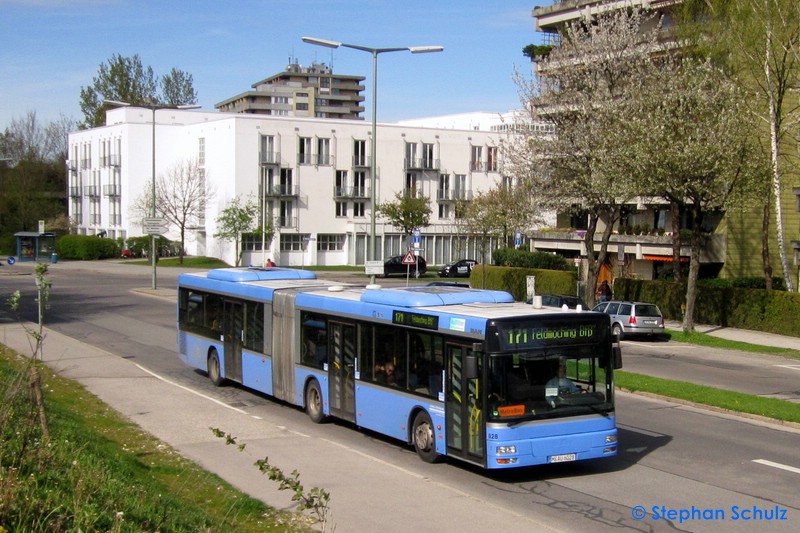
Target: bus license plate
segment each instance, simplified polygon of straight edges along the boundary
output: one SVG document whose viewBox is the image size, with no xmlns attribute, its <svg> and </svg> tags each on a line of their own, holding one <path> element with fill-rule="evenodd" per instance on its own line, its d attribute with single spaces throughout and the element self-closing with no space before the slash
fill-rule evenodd
<svg viewBox="0 0 800 533">
<path fill-rule="evenodd" d="M 575 461 L 576 459 L 576 453 L 569 453 L 571 454 L 566 454 L 554 455 L 550 457 L 550 463 L 557 463 Z"/>
</svg>

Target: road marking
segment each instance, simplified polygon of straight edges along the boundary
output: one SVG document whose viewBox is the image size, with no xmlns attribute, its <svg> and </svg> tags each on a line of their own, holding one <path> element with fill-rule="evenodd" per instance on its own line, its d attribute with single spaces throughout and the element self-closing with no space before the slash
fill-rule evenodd
<svg viewBox="0 0 800 533">
<path fill-rule="evenodd" d="M 139 369 L 152 376 L 164 382 L 179 388 L 203 398 L 211 401 L 219 405 L 235 411 L 242 414 L 250 414 L 243 410 L 230 405 L 192 389 L 169 380 L 153 372 L 138 364 L 134 363 Z"/>
<path fill-rule="evenodd" d="M 800 364 L 787 364 L 783 365 L 775 365 L 775 366 L 788 369 L 800 371 Z"/>
<path fill-rule="evenodd" d="M 790 466 L 762 459 L 756 459 L 758 460 L 753 460 L 753 462 L 767 466 L 784 470 L 788 471 L 793 473 L 800 474 L 800 468 Z"/>
</svg>

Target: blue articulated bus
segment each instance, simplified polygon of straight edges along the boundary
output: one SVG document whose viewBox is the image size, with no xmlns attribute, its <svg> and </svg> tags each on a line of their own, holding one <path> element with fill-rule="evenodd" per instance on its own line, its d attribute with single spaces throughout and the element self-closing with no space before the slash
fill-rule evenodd
<svg viewBox="0 0 800 533">
<path fill-rule="evenodd" d="M 613 370 L 621 366 L 620 352 L 606 315 L 575 310 L 541 309 L 515 301 L 508 292 L 449 286 L 421 286 L 389 288 L 337 284 L 317 279 L 313 271 L 269 267 L 213 269 L 205 273 L 182 273 L 178 280 L 178 345 L 181 359 L 189 366 L 205 371 L 216 386 L 228 380 L 303 408 L 315 423 L 332 416 L 411 444 L 423 461 L 434 462 L 445 456 L 493 469 L 610 457 L 617 453 Z"/>
</svg>

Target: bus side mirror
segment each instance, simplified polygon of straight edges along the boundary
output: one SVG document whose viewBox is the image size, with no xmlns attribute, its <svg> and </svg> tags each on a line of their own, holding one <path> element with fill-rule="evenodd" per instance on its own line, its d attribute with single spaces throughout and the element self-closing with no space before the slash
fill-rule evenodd
<svg viewBox="0 0 800 533">
<path fill-rule="evenodd" d="M 476 355 L 466 355 L 464 362 L 464 371 L 466 379 L 474 379 L 478 378 L 478 367 L 477 363 L 478 359 Z"/>
<path fill-rule="evenodd" d="M 622 364 L 621 347 L 617 344 L 612 346 L 613 368 L 616 369 L 621 369 L 623 365 Z"/>
</svg>

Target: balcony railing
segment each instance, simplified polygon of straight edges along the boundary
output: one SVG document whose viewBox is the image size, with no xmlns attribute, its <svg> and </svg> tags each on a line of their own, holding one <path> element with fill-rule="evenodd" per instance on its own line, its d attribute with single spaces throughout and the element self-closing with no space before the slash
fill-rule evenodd
<svg viewBox="0 0 800 533">
<path fill-rule="evenodd" d="M 472 201 L 473 197 L 473 192 L 470 190 L 461 190 L 439 189 L 437 192 L 437 200 L 441 202 L 471 201 Z"/>
<path fill-rule="evenodd" d="M 73 198 L 77 198 L 81 197 L 81 187 L 79 186 L 73 186 L 69 187 L 69 196 Z"/>
<path fill-rule="evenodd" d="M 334 198 L 350 199 L 359 198 L 369 198 L 368 189 L 364 187 L 342 186 L 334 187 Z"/>
<path fill-rule="evenodd" d="M 99 187 L 97 186 L 91 185 L 89 186 L 84 186 L 84 194 L 85 196 L 91 198 L 100 196 L 99 195 Z"/>
<path fill-rule="evenodd" d="M 403 188 L 403 196 L 407 198 L 422 198 L 424 195 L 422 190 L 418 188 Z"/>
<path fill-rule="evenodd" d="M 440 167 L 440 159 L 424 158 L 404 158 L 404 169 L 429 170 L 438 170 Z"/>
<path fill-rule="evenodd" d="M 117 184 L 108 184 L 103 186 L 104 195 L 108 197 L 119 197 L 121 194 L 121 186 Z"/>
<path fill-rule="evenodd" d="M 266 190 L 265 195 L 269 197 L 293 197 L 298 196 L 298 191 L 296 185 L 284 184 L 275 184 L 271 185 L 268 185 Z"/>
<path fill-rule="evenodd" d="M 369 168 L 371 164 L 371 160 L 370 157 L 364 154 L 354 155 L 352 163 L 354 168 Z"/>
<path fill-rule="evenodd" d="M 270 152 L 260 152 L 260 165 L 280 165 L 280 152 L 268 151 Z"/>
<path fill-rule="evenodd" d="M 297 163 L 300 165 L 309 165 L 313 164 L 313 159 L 312 154 L 308 153 L 298 153 L 297 156 Z"/>
<path fill-rule="evenodd" d="M 297 217 L 285 216 L 278 216 L 273 219 L 274 227 L 283 228 L 293 228 L 297 227 Z"/>
</svg>

